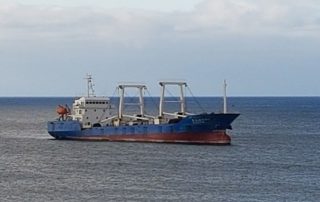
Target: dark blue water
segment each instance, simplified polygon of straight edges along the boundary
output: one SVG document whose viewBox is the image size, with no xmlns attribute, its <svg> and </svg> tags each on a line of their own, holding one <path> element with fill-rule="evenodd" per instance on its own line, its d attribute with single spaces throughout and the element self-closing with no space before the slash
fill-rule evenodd
<svg viewBox="0 0 320 202">
<path fill-rule="evenodd" d="M 46 132 L 46 122 L 55 118 L 55 108 L 57 104 L 72 103 L 71 98 L 0 98 L 0 201 L 141 201 L 320 201 L 320 97 L 270 97 L 260 98 L 229 98 L 229 110 L 240 112 L 241 116 L 233 124 L 234 131 L 230 131 L 232 138 L 232 146 L 209 146 L 169 144 L 100 142 L 57 141 L 52 139 Z M 222 108 L 221 98 L 198 98 L 198 102 L 189 100 L 188 107 L 194 111 L 199 111 L 212 109 L 216 111 Z M 157 99 L 147 99 L 147 110 L 150 114 L 157 113 L 152 107 L 157 105 Z"/>
</svg>

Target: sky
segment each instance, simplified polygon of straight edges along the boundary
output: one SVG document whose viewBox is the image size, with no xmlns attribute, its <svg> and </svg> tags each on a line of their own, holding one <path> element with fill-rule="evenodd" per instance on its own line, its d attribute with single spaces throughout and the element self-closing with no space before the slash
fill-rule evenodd
<svg viewBox="0 0 320 202">
<path fill-rule="evenodd" d="M 228 96 L 320 96 L 320 1 L 316 0 L 164 0 L 89 0 L 0 0 L 0 68 L 2 77 L 0 81 L 0 96 L 78 96 L 86 92 L 85 74 L 89 73 L 93 76 L 97 95 L 114 95 L 115 89 L 119 83 L 130 82 L 146 84 L 151 95 L 159 95 L 160 91 L 158 82 L 162 80 L 182 80 L 187 82 L 194 95 L 199 96 L 222 96 L 223 79 L 228 81 Z"/>
</svg>

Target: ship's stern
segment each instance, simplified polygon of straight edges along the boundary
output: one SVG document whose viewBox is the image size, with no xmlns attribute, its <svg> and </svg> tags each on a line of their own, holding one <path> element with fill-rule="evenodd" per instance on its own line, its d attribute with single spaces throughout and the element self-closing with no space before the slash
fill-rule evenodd
<svg viewBox="0 0 320 202">
<path fill-rule="evenodd" d="M 47 123 L 47 129 L 49 134 L 56 139 L 70 139 L 81 134 L 81 123 L 78 121 L 71 121 L 67 120 L 69 121 L 51 121 Z"/>
</svg>

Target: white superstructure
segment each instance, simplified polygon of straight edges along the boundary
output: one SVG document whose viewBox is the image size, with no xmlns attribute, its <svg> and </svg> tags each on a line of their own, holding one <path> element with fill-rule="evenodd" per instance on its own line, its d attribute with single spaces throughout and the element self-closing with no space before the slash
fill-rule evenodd
<svg viewBox="0 0 320 202">
<path fill-rule="evenodd" d="M 93 83 L 91 75 L 87 75 L 86 79 L 87 81 L 87 88 L 88 86 L 87 96 L 79 97 L 81 98 L 75 99 L 75 100 L 72 107 L 72 115 L 71 113 L 72 120 L 76 120 L 81 122 L 82 124 L 82 128 L 89 128 L 102 125 L 102 121 L 107 119 L 110 118 L 111 114 L 111 107 L 110 100 L 108 97 L 100 96 L 99 97 L 95 96 L 93 87 Z"/>
<path fill-rule="evenodd" d="M 90 128 L 94 126 L 101 126 L 101 121 L 109 118 L 111 115 L 110 109 L 111 109 L 110 99 L 106 97 L 82 97 L 80 98 L 75 100 L 73 104 L 72 113 L 72 119 L 75 120 L 82 122 L 82 127 L 85 128 Z"/>
</svg>

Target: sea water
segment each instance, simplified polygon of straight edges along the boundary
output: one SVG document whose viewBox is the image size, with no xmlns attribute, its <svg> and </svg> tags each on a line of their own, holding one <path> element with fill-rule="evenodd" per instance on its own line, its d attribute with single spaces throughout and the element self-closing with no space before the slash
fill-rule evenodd
<svg viewBox="0 0 320 202">
<path fill-rule="evenodd" d="M 145 143 L 65 141 L 54 140 L 46 133 L 46 122 L 56 118 L 55 107 L 59 104 L 72 104 L 72 98 L 0 98 L 0 201 L 114 201 L 306 201 L 320 201 L 320 97 L 237 97 L 228 99 L 228 111 L 241 112 L 240 116 L 233 124 L 233 130 L 229 132 L 232 137 L 232 144 L 228 146 L 196 145 Z M 188 100 L 187 107 L 195 111 L 218 111 L 222 109 L 222 98 L 197 98 L 197 101 Z M 151 114 L 157 113 L 157 98 L 147 98 L 146 109 Z"/>
</svg>

